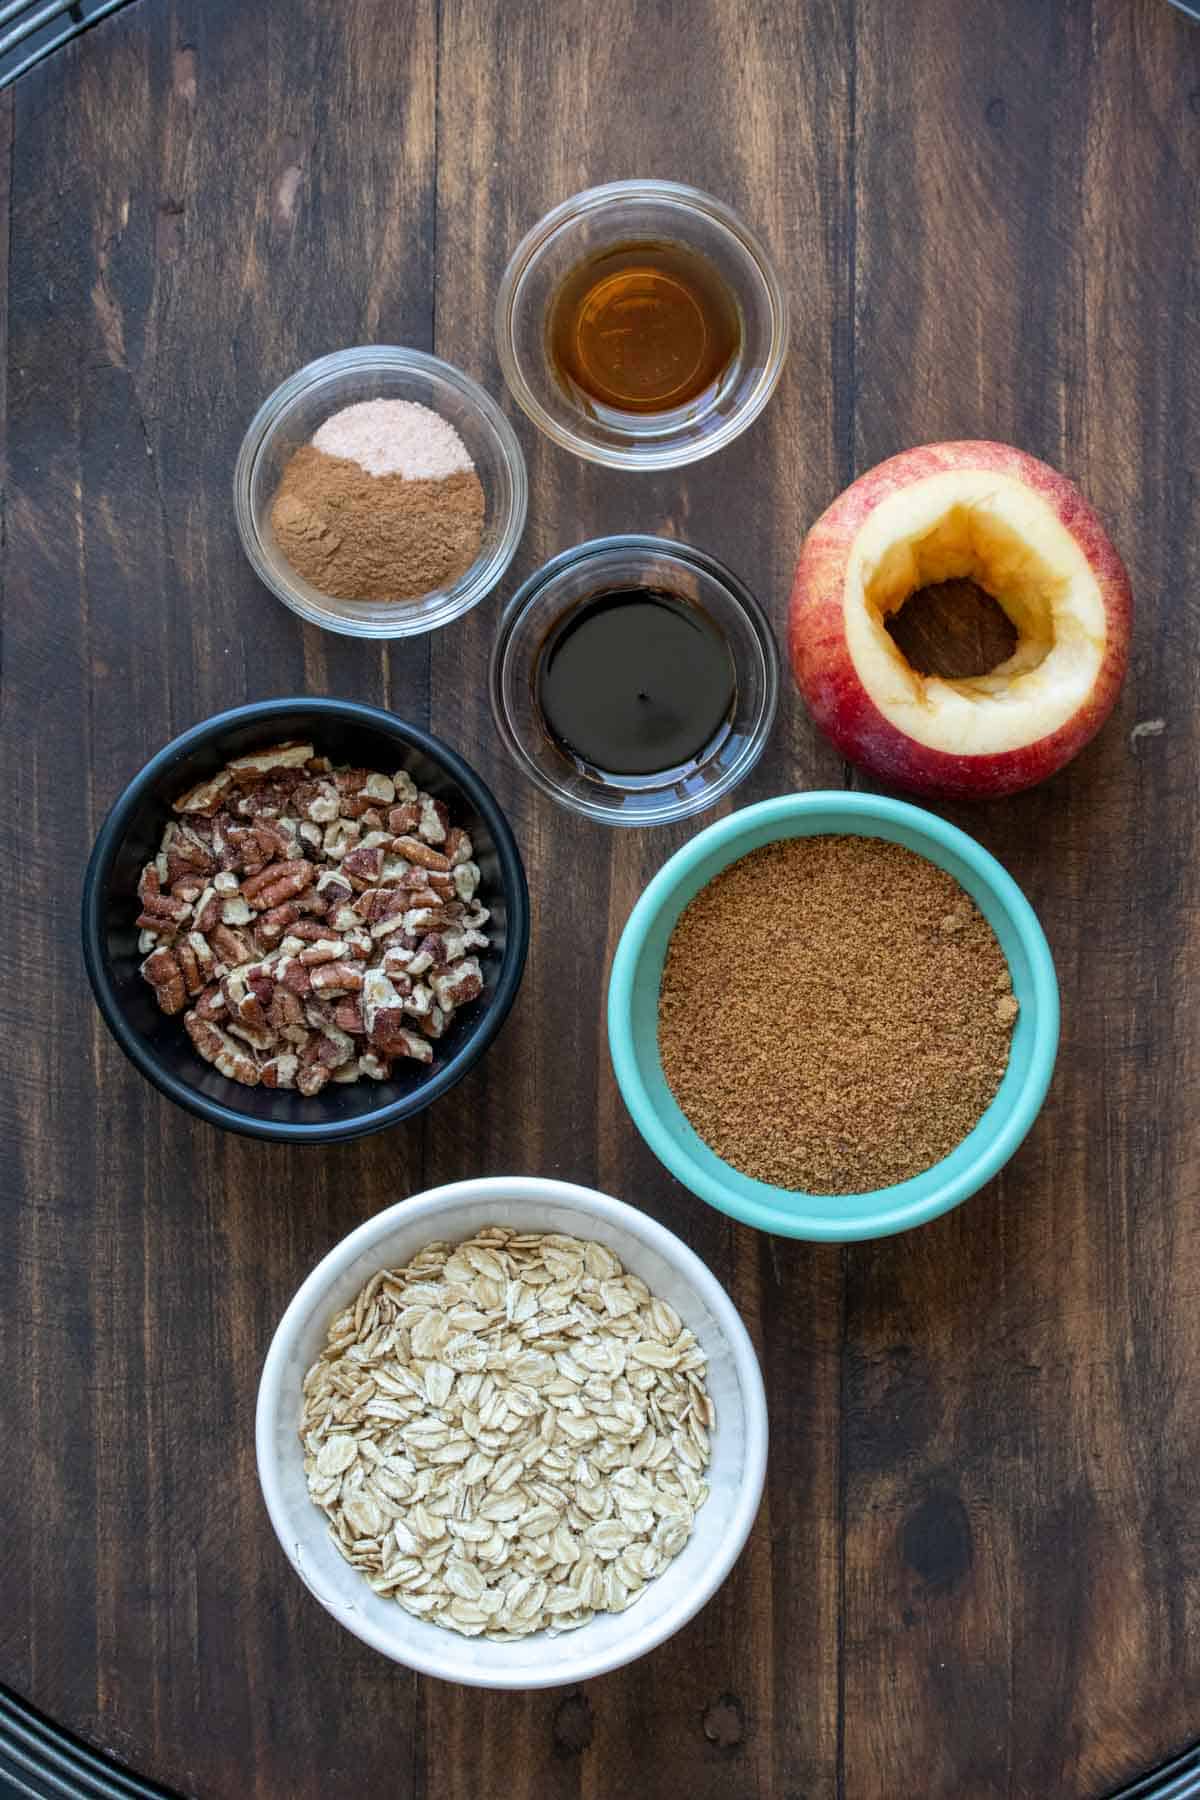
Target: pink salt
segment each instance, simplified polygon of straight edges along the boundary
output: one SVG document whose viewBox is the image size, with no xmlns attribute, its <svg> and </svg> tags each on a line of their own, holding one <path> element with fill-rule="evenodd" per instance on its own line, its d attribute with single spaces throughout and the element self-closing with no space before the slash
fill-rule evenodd
<svg viewBox="0 0 1200 1800">
<path fill-rule="evenodd" d="M 326 420 L 311 439 L 314 447 L 326 454 L 354 461 L 372 476 L 398 474 L 407 479 L 437 479 L 473 469 L 473 462 L 456 430 L 436 412 L 414 401 L 378 399 L 351 404 Z"/>
</svg>

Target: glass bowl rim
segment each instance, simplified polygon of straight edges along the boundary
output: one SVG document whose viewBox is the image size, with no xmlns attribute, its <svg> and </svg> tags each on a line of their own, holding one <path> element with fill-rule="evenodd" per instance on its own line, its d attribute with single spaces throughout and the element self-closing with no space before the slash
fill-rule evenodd
<svg viewBox="0 0 1200 1800">
<path fill-rule="evenodd" d="M 536 426 L 558 446 L 586 460 L 609 467 L 650 472 L 685 466 L 717 452 L 738 437 L 762 412 L 778 384 L 789 350 L 790 321 L 787 296 L 765 244 L 730 205 L 705 191 L 683 183 L 652 179 L 627 179 L 587 188 L 559 203 L 537 221 L 518 242 L 501 277 L 494 312 L 496 346 L 503 377 L 515 401 Z M 557 420 L 542 404 L 522 373 L 514 352 L 514 301 L 522 280 L 563 226 L 626 200 L 660 201 L 704 218 L 736 240 L 753 265 L 765 293 L 772 321 L 770 347 L 764 366 L 745 399 L 709 437 L 630 449 L 595 443 Z"/>
<path fill-rule="evenodd" d="M 363 345 L 341 348 L 306 363 L 275 387 L 257 407 L 240 445 L 233 476 L 234 515 L 243 550 L 256 575 L 277 599 L 307 622 L 340 635 L 369 640 L 391 640 L 422 635 L 461 617 L 486 597 L 503 578 L 523 535 L 527 516 L 529 487 L 525 457 L 512 425 L 490 394 L 467 373 L 432 353 L 397 345 Z M 314 605 L 294 584 L 282 577 L 267 558 L 250 499 L 254 473 L 268 437 L 302 396 L 342 373 L 371 369 L 396 370 L 436 377 L 452 387 L 477 416 L 485 434 L 492 439 L 512 485 L 512 500 L 498 541 L 483 562 L 444 590 L 441 605 L 426 614 L 379 623 L 337 617 Z"/>
<path fill-rule="evenodd" d="M 769 739 L 777 712 L 780 684 L 780 654 L 770 620 L 747 584 L 714 555 L 682 541 L 648 534 L 630 533 L 597 538 L 561 550 L 529 575 L 505 605 L 495 634 L 489 668 L 489 692 L 496 726 L 506 750 L 520 769 L 539 789 L 568 810 L 597 824 L 636 829 L 676 822 L 708 809 L 734 788 L 755 767 Z M 534 763 L 512 726 L 503 699 L 503 678 L 515 627 L 548 587 L 574 566 L 631 550 L 667 556 L 701 570 L 715 580 L 746 620 L 759 653 L 764 696 L 744 749 L 723 775 L 700 793 L 637 812 L 625 813 L 567 792 Z"/>
</svg>

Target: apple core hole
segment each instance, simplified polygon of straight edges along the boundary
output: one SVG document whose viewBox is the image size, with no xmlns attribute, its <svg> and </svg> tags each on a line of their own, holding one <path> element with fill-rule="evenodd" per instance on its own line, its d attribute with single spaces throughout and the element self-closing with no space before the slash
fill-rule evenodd
<svg viewBox="0 0 1200 1800">
<path fill-rule="evenodd" d="M 923 678 L 934 676 L 950 682 L 986 676 L 1013 656 L 1019 640 L 1019 630 L 998 600 L 985 587 L 967 576 L 929 583 L 915 590 L 883 621 L 894 645 L 914 673 Z"/>
<path fill-rule="evenodd" d="M 896 537 L 872 559 L 864 577 L 864 597 L 882 645 L 905 673 L 918 699 L 938 684 L 953 686 L 962 699 L 986 704 L 1005 694 L 1038 668 L 1055 649 L 1063 593 L 1070 579 L 992 506 L 977 500 L 953 504 L 911 535 Z"/>
</svg>

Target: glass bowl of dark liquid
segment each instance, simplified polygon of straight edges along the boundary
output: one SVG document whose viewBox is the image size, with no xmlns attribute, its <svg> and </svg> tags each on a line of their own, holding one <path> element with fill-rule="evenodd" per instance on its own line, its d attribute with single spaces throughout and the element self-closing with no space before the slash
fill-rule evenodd
<svg viewBox="0 0 1200 1800">
<path fill-rule="evenodd" d="M 771 626 L 746 586 L 717 560 L 688 545 L 654 537 L 632 535 L 593 540 L 559 554 L 529 578 L 505 609 L 492 658 L 491 693 L 497 724 L 508 749 L 530 779 L 566 807 L 605 824 L 643 826 L 681 819 L 709 807 L 735 786 L 756 763 L 770 733 L 778 699 L 778 656 Z"/>
</svg>

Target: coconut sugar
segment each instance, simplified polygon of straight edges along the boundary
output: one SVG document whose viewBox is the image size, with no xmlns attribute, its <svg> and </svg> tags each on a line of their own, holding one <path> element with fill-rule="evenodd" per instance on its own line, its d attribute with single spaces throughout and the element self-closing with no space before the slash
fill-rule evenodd
<svg viewBox="0 0 1200 1800">
<path fill-rule="evenodd" d="M 659 1044 L 663 1072 L 686 1117 L 717 1155 L 748 1176 L 793 1191 L 851 1195 L 903 1181 L 946 1157 L 978 1123 L 1005 1075 L 1017 1005 L 1006 960 L 988 923 L 952 875 L 904 847 L 866 836 L 815 836 L 787 839 L 754 852 L 723 871 L 684 909 L 670 941 L 660 989 Z"/>
</svg>

